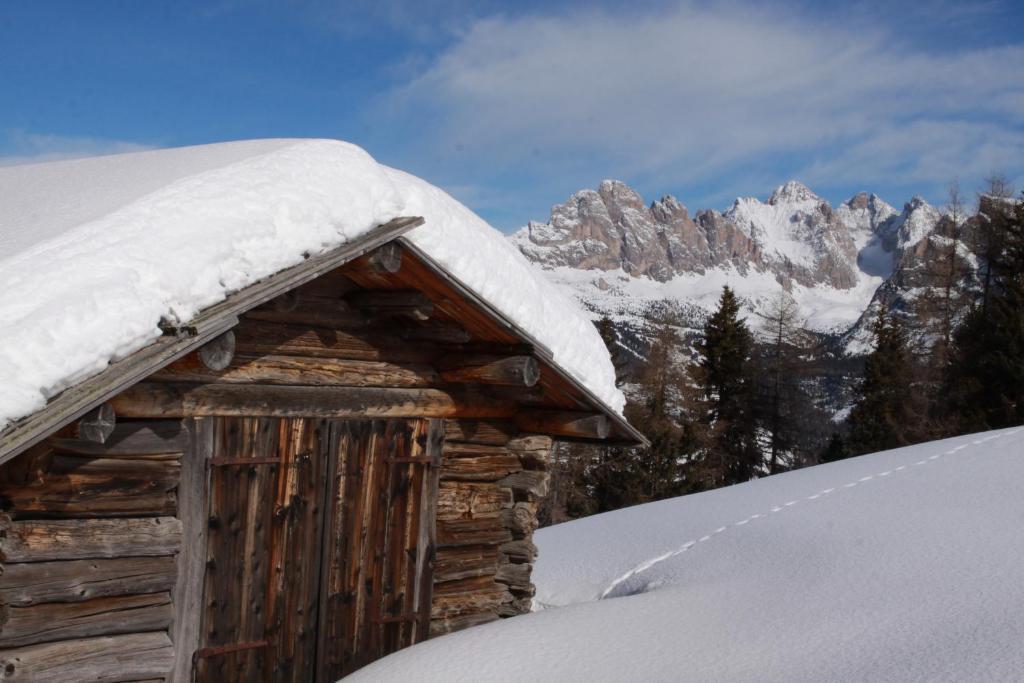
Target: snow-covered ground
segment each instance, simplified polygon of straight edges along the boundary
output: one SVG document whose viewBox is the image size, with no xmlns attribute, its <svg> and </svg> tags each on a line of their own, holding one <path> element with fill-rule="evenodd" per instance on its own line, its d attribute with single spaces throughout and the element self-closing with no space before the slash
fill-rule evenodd
<svg viewBox="0 0 1024 683">
<path fill-rule="evenodd" d="M 968 681 L 1021 680 L 1024 669 L 1024 427 L 955 438 L 814 467 L 719 490 L 631 508 L 538 531 L 540 558 L 534 574 L 542 611 L 432 640 L 381 660 L 352 676 L 352 681 Z"/>
<path fill-rule="evenodd" d="M 157 339 L 161 318 L 183 323 L 230 294 L 306 258 L 358 238 L 375 226 L 398 216 L 423 215 L 425 223 L 407 236 L 447 270 L 551 350 L 555 360 L 616 412 L 624 405 L 604 343 L 585 315 L 547 280 L 497 231 L 441 190 L 416 177 L 382 166 L 361 148 L 336 140 L 255 140 L 0 168 L 0 427 L 42 408 L 49 398 Z"/>
</svg>

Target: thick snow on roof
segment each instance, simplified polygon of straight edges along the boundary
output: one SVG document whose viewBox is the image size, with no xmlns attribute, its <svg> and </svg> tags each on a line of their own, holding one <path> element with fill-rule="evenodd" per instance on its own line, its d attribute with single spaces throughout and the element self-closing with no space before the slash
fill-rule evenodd
<svg viewBox="0 0 1024 683">
<path fill-rule="evenodd" d="M 545 610 L 445 636 L 396 653 L 356 673 L 352 681 L 749 681 L 824 681 L 1019 680 L 1024 667 L 1024 534 L 1020 533 L 1024 510 L 1024 427 L 950 439 L 809 468 L 711 492 L 643 505 L 541 530 L 535 536 L 540 555 L 533 577 Z"/>
<path fill-rule="evenodd" d="M 158 338 L 161 316 L 184 322 L 231 293 L 303 260 L 304 256 L 330 250 L 395 217 L 421 214 L 427 222 L 408 236 L 430 256 L 552 351 L 556 361 L 612 408 L 621 412 L 623 397 L 614 385 L 614 371 L 599 335 L 579 309 L 549 284 L 491 227 L 444 192 L 413 176 L 379 165 L 364 150 L 344 142 L 325 140 L 256 140 L 0 168 L 0 422 L 0 426 L 42 408 L 48 398 Z"/>
</svg>

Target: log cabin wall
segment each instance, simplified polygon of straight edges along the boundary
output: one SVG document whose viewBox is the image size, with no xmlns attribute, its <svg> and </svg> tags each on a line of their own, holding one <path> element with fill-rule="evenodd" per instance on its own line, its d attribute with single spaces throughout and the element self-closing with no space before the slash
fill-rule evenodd
<svg viewBox="0 0 1024 683">
<path fill-rule="evenodd" d="M 540 500 L 547 494 L 552 439 L 548 436 L 519 434 L 510 424 L 491 421 L 449 420 L 446 425 L 446 437 L 439 488 L 436 559 L 431 634 L 436 635 L 530 611 L 535 590 L 531 580 L 532 564 L 537 552 L 532 540 L 533 531 L 537 528 L 537 512 Z"/>
<path fill-rule="evenodd" d="M 572 410 L 572 402 L 545 406 L 545 378 L 528 349 L 479 339 L 435 307 L 436 301 L 392 278 L 398 265 L 377 254 L 328 274 L 244 314 L 232 333 L 160 370 L 109 401 L 118 418 L 114 433 L 101 446 L 66 429 L 0 467 L 0 499 L 5 515 L 0 522 L 0 680 L 59 680 L 81 676 L 112 680 L 183 679 L 196 644 L 198 625 L 185 623 L 203 610 L 195 587 L 203 571 L 195 565 L 196 537 L 207 515 L 203 493 L 207 453 L 196 452 L 194 433 L 203 416 L 448 418 L 437 504 L 437 547 L 430 633 L 437 634 L 529 611 L 534 591 L 530 576 L 536 550 L 532 542 L 539 499 L 546 493 L 551 438 L 531 433 L 530 424 L 546 427 L 545 420 L 522 420 L 537 408 Z"/>
<path fill-rule="evenodd" d="M 170 635 L 182 532 L 178 506 L 182 459 L 189 441 L 180 419 L 119 423 L 103 445 L 77 438 L 68 429 L 0 467 L 0 501 L 4 509 L 0 534 L 0 680 L 23 681 L 96 680 L 162 680 L 172 670 L 174 651 Z"/>
</svg>

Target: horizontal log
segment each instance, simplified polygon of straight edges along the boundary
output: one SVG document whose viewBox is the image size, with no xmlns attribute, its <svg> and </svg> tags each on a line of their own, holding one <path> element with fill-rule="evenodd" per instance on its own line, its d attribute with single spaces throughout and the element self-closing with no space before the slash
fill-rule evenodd
<svg viewBox="0 0 1024 683">
<path fill-rule="evenodd" d="M 460 383 L 477 383 L 519 387 L 533 387 L 540 378 L 539 364 L 534 357 L 526 355 L 498 356 L 487 354 L 450 354 L 439 359 L 438 366 L 442 378 L 447 382 Z"/>
<path fill-rule="evenodd" d="M 98 598 L 74 603 L 51 603 L 26 606 L 0 606 L 0 647 L 19 647 L 53 641 L 159 630 L 170 626 L 172 616 L 170 592 Z"/>
<path fill-rule="evenodd" d="M 442 548 L 437 551 L 433 578 L 435 583 L 482 576 L 494 576 L 497 572 L 499 560 L 499 552 L 497 547 L 492 545 L 480 545 L 454 548 Z"/>
<path fill-rule="evenodd" d="M 531 563 L 537 558 L 537 547 L 530 539 L 521 539 L 502 544 L 498 549 L 500 556 L 503 561 L 514 563 Z"/>
<path fill-rule="evenodd" d="M 75 602 L 97 598 L 167 591 L 174 585 L 176 574 L 176 560 L 174 556 L 158 557 L 127 557 L 111 559 L 81 560 L 6 564 L 0 574 L 0 604 L 23 606 L 51 602 Z"/>
<path fill-rule="evenodd" d="M 489 609 L 483 612 L 474 614 L 465 614 L 453 617 L 432 619 L 430 623 L 430 636 L 434 637 L 458 631 L 463 629 L 497 620 L 500 617 L 496 610 Z"/>
<path fill-rule="evenodd" d="M 103 445 L 75 439 L 59 438 L 50 439 L 49 443 L 54 449 L 85 455 L 101 455 L 105 457 L 113 457 L 125 455 L 153 455 L 179 453 L 184 452 L 187 442 L 184 428 L 180 420 L 145 421 L 119 422 Z"/>
<path fill-rule="evenodd" d="M 354 330 L 366 328 L 369 323 L 367 316 L 339 297 L 326 297 L 296 293 L 285 301 L 276 300 L 246 312 L 244 319 L 298 325 L 304 325 L 342 330 Z"/>
<path fill-rule="evenodd" d="M 510 423 L 495 421 L 489 421 L 462 419 L 451 419 L 445 421 L 445 448 L 449 447 L 456 442 L 463 442 L 494 445 L 502 445 L 506 443 L 518 433 L 517 429 Z"/>
<path fill-rule="evenodd" d="M 517 427 L 524 432 L 531 432 L 558 437 L 602 440 L 607 438 L 610 432 L 610 420 L 602 414 L 573 411 L 549 410 L 529 410 L 516 413 L 515 420 Z"/>
<path fill-rule="evenodd" d="M 538 470 L 523 470 L 511 474 L 496 483 L 501 486 L 510 488 L 519 500 L 522 496 L 530 497 L 535 500 L 543 498 L 548 494 L 550 477 L 549 472 Z"/>
<path fill-rule="evenodd" d="M 165 631 L 69 640 L 0 651 L 0 680 L 21 683 L 52 683 L 58 681 L 128 681 L 162 677 L 169 673 L 173 660 L 174 647 Z"/>
<path fill-rule="evenodd" d="M 488 517 L 499 517 L 502 509 L 509 508 L 514 504 L 511 490 L 488 483 L 478 483 L 441 480 L 438 489 L 437 518 L 446 520 L 467 519 L 478 519 Z"/>
<path fill-rule="evenodd" d="M 503 517 L 499 520 L 487 518 L 463 520 L 437 520 L 437 544 L 439 548 L 486 544 L 498 545 L 513 540 L 512 534 Z"/>
<path fill-rule="evenodd" d="M 515 597 L 512 601 L 502 604 L 497 611 L 500 618 L 507 618 L 532 612 L 532 596 L 518 596 L 512 591 Z"/>
<path fill-rule="evenodd" d="M 529 591 L 533 589 L 533 585 L 531 581 L 532 565 L 527 563 L 502 563 L 498 567 L 495 577 L 495 581 L 509 586 L 510 590 L 515 590 L 520 589 Z"/>
<path fill-rule="evenodd" d="M 395 274 L 400 271 L 402 264 L 402 250 L 399 244 L 395 242 L 388 242 L 364 257 L 367 263 L 375 272 L 380 273 Z"/>
<path fill-rule="evenodd" d="M 490 575 L 434 584 L 431 615 L 436 618 L 447 618 L 464 614 L 476 614 L 488 611 L 495 611 L 503 603 L 512 601 L 514 597 L 505 585 L 496 583 Z"/>
<path fill-rule="evenodd" d="M 112 433 L 116 423 L 115 410 L 107 403 L 103 403 L 85 414 L 76 424 L 75 435 L 78 439 L 103 444 Z"/>
<path fill-rule="evenodd" d="M 210 371 L 191 357 L 187 357 L 164 368 L 151 376 L 151 380 L 177 382 L 325 386 L 427 387 L 441 384 L 438 374 L 430 365 L 395 363 L 377 361 L 289 356 L 238 354 L 230 367 L 218 372 Z"/>
<path fill-rule="evenodd" d="M 36 516 L 130 516 L 173 515 L 177 512 L 175 491 L 181 470 L 177 460 L 148 460 L 113 458 L 92 459 L 75 456 L 53 455 L 46 468 L 35 480 L 25 483 L 0 481 L 0 506 L 13 517 Z"/>
<path fill-rule="evenodd" d="M 470 481 L 498 481 L 522 469 L 522 465 L 518 457 L 507 453 L 500 455 L 485 455 L 474 457 L 470 456 L 453 458 L 447 457 L 443 459 L 440 476 L 442 480 Z"/>
<path fill-rule="evenodd" d="M 456 324 L 408 325 L 401 332 L 402 339 L 413 341 L 422 341 L 440 344 L 464 344 L 471 341 L 472 335 L 465 329 Z"/>
<path fill-rule="evenodd" d="M 520 539 L 529 536 L 538 527 L 538 523 L 535 506 L 528 503 L 517 502 L 514 506 L 502 511 L 502 522 L 505 527 L 515 538 Z"/>
<path fill-rule="evenodd" d="M 377 330 L 365 331 L 348 331 L 303 325 L 288 325 L 255 320 L 243 320 L 236 329 L 236 352 L 254 355 L 271 355 L 346 358 L 360 360 L 383 360 L 393 362 L 430 363 L 438 356 L 438 351 L 431 346 L 410 344 L 396 333 L 388 335 Z"/>
<path fill-rule="evenodd" d="M 509 402 L 491 398 L 484 393 L 468 390 L 444 390 L 424 388 L 310 387 L 255 385 L 199 385 L 160 383 L 140 383 L 114 398 L 112 402 L 121 414 L 136 417 L 236 416 L 277 417 L 367 418 L 400 417 L 449 417 L 455 415 L 487 417 L 511 414 L 515 409 Z"/>
<path fill-rule="evenodd" d="M 470 443 L 452 442 L 450 443 L 446 441 L 443 447 L 443 453 L 446 458 L 477 457 L 488 455 L 509 455 L 511 451 L 504 445 L 482 444 Z"/>
<path fill-rule="evenodd" d="M 61 560 L 171 555 L 179 551 L 181 540 L 181 522 L 174 517 L 122 518 L 100 519 L 0 521 L 0 562 L 39 562 L 51 560 Z"/>
<path fill-rule="evenodd" d="M 230 365 L 236 350 L 236 340 L 233 330 L 228 330 L 213 339 L 198 349 L 196 355 L 203 366 L 212 371 L 222 370 Z"/>
<path fill-rule="evenodd" d="M 417 290 L 356 290 L 346 294 L 346 300 L 359 309 L 369 317 L 404 317 L 419 321 L 425 321 L 431 318 L 434 312 L 434 305 L 426 295 Z"/>
</svg>

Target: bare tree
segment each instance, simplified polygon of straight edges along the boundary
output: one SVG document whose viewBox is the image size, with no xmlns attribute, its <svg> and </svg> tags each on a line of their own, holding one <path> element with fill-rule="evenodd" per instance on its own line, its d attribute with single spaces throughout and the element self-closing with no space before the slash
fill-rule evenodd
<svg viewBox="0 0 1024 683">
<path fill-rule="evenodd" d="M 771 301 L 764 312 L 757 314 L 763 320 L 763 328 L 767 333 L 767 341 L 764 345 L 762 379 L 764 401 L 762 405 L 764 426 L 770 434 L 768 471 L 772 475 L 779 470 L 780 457 L 783 452 L 794 448 L 796 427 L 792 422 L 799 392 L 799 368 L 802 354 L 807 350 L 810 340 L 805 328 L 805 321 L 799 317 L 799 308 L 793 297 L 781 290 Z"/>
</svg>

